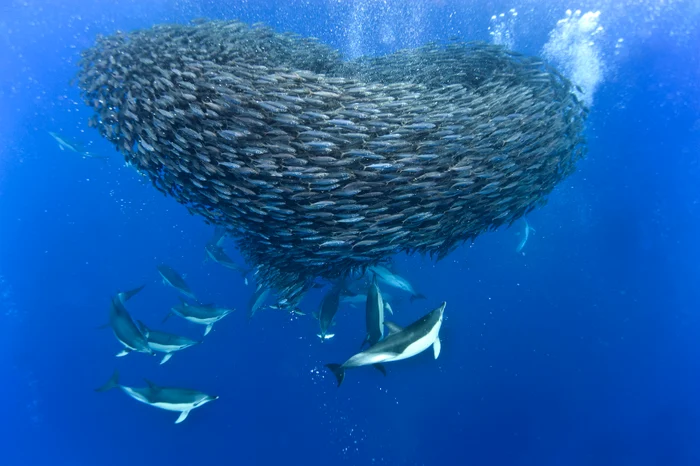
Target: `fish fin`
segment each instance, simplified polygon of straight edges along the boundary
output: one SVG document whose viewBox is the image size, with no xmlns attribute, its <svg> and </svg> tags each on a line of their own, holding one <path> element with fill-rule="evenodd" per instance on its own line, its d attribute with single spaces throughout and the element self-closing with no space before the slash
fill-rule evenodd
<svg viewBox="0 0 700 466">
<path fill-rule="evenodd" d="M 172 312 L 168 312 L 168 313 L 162 321 L 162 323 L 165 323 L 173 313 Z"/>
<path fill-rule="evenodd" d="M 132 350 L 128 348 L 126 348 L 124 349 L 115 355 L 117 357 L 122 357 L 128 355 Z"/>
<path fill-rule="evenodd" d="M 101 325 L 95 328 L 98 330 L 106 329 L 111 327 L 111 323 L 108 323 Z"/>
<path fill-rule="evenodd" d="M 189 414 L 190 411 L 188 410 L 186 411 L 182 411 L 180 415 L 175 422 L 175 424 L 178 424 L 182 422 L 186 419 Z"/>
<path fill-rule="evenodd" d="M 212 329 L 214 324 L 212 323 L 207 325 L 204 334 L 204 336 L 208 335 Z"/>
<path fill-rule="evenodd" d="M 441 347 L 441 342 L 439 338 L 440 337 L 436 338 L 433 344 L 434 358 L 435 359 L 437 359 L 440 353 Z"/>
<path fill-rule="evenodd" d="M 172 353 L 166 353 L 164 357 L 163 358 L 160 363 L 161 365 L 165 363 L 172 357 Z"/>
<path fill-rule="evenodd" d="M 337 386 L 340 387 L 344 379 L 345 375 L 345 370 L 342 365 L 333 363 L 329 363 L 324 366 L 329 369 L 333 374 L 336 378 L 337 382 Z"/>
<path fill-rule="evenodd" d="M 424 294 L 416 293 L 410 297 L 410 301 L 412 304 L 414 300 L 421 299 L 426 299 L 426 296 L 422 295 Z"/>
<path fill-rule="evenodd" d="M 118 370 L 114 370 L 113 374 L 109 380 L 102 386 L 94 390 L 97 392 L 102 392 L 115 388 L 119 387 L 119 374 Z"/>
<path fill-rule="evenodd" d="M 386 369 L 385 366 L 379 363 L 378 363 L 371 365 L 379 371 L 385 376 L 387 375 Z"/>
<path fill-rule="evenodd" d="M 403 330 L 403 328 L 396 324 L 390 321 L 384 321 L 384 325 L 386 326 L 389 331 L 389 335 L 392 335 L 399 332 Z"/>
<path fill-rule="evenodd" d="M 134 289 L 119 293 L 119 296 L 123 303 L 127 301 L 140 292 L 145 286 L 145 284 Z"/>
</svg>

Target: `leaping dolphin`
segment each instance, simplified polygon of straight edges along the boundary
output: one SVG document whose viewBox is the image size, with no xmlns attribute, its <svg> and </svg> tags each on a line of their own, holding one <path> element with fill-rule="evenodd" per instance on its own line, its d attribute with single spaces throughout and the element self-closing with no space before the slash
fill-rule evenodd
<svg viewBox="0 0 700 466">
<path fill-rule="evenodd" d="M 103 392 L 115 388 L 119 388 L 125 393 L 132 398 L 143 403 L 162 409 L 181 413 L 174 423 L 178 424 L 184 421 L 192 410 L 219 398 L 218 396 L 213 396 L 194 390 L 159 386 L 147 380 L 146 379 L 147 387 L 139 388 L 124 386 L 119 383 L 119 374 L 116 370 L 110 379 L 106 384 L 94 390 L 98 392 Z"/>
<path fill-rule="evenodd" d="M 372 365 L 385 374 L 385 370 L 381 363 L 406 359 L 421 353 L 432 345 L 435 359 L 439 356 L 441 346 L 439 335 L 446 303 L 444 301 L 440 306 L 404 329 L 390 322 L 384 322 L 390 332 L 385 338 L 366 350 L 351 357 L 343 364 L 327 364 L 326 366 L 336 376 L 338 387 L 342 384 L 345 374 L 345 370 L 351 368 Z"/>
</svg>

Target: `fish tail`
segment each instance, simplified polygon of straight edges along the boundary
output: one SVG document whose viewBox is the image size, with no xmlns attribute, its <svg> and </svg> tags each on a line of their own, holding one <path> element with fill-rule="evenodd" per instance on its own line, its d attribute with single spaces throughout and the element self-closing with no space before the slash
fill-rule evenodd
<svg viewBox="0 0 700 466">
<path fill-rule="evenodd" d="M 410 302 L 413 303 L 413 301 L 417 300 L 418 299 L 427 299 L 425 298 L 427 297 L 420 293 L 416 293 L 410 297 Z"/>
<path fill-rule="evenodd" d="M 109 380 L 102 386 L 94 390 L 97 392 L 102 392 L 107 391 L 111 389 L 116 388 L 120 386 L 119 381 L 119 374 L 118 370 L 115 370 L 113 374 Z"/>
<path fill-rule="evenodd" d="M 345 370 L 341 364 L 330 363 L 325 365 L 326 369 L 327 368 L 333 373 L 337 380 L 337 385 L 339 388 L 344 379 L 345 375 Z"/>
</svg>

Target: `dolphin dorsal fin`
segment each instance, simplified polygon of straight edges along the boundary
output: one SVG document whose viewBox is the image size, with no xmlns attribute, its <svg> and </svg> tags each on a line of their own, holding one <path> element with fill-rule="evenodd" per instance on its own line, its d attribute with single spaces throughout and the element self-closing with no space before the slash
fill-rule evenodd
<svg viewBox="0 0 700 466">
<path fill-rule="evenodd" d="M 150 332 L 148 328 L 142 321 L 138 320 L 137 319 L 136 323 L 144 337 L 148 338 Z"/>
<path fill-rule="evenodd" d="M 402 331 L 403 329 L 402 327 L 394 323 L 389 321 L 385 321 L 384 324 L 387 328 L 389 331 L 389 335 L 392 335 Z"/>
<path fill-rule="evenodd" d="M 144 380 L 150 389 L 155 390 L 160 390 L 160 387 L 151 381 L 147 379 L 144 379 Z"/>
</svg>

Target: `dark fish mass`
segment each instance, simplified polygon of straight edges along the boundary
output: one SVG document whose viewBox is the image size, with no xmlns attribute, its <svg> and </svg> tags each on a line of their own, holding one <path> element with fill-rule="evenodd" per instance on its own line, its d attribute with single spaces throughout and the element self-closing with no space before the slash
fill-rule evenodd
<svg viewBox="0 0 700 466">
<path fill-rule="evenodd" d="M 343 62 L 339 53 L 317 41 L 235 21 L 198 22 L 190 25 L 166 25 L 98 38 L 95 45 L 83 52 L 78 79 L 84 102 L 96 111 L 89 122 L 140 172 L 149 177 L 155 187 L 213 223 L 226 228 L 253 269 L 259 289 L 273 289 L 290 304 L 296 304 L 318 276 L 332 280 L 355 271 L 361 272 L 400 251 L 424 253 L 441 259 L 461 243 L 489 230 L 510 224 L 545 202 L 549 192 L 571 172 L 585 151 L 584 124 L 588 111 L 572 92 L 572 84 L 544 61 L 482 42 L 433 44 L 384 56 Z"/>
</svg>

